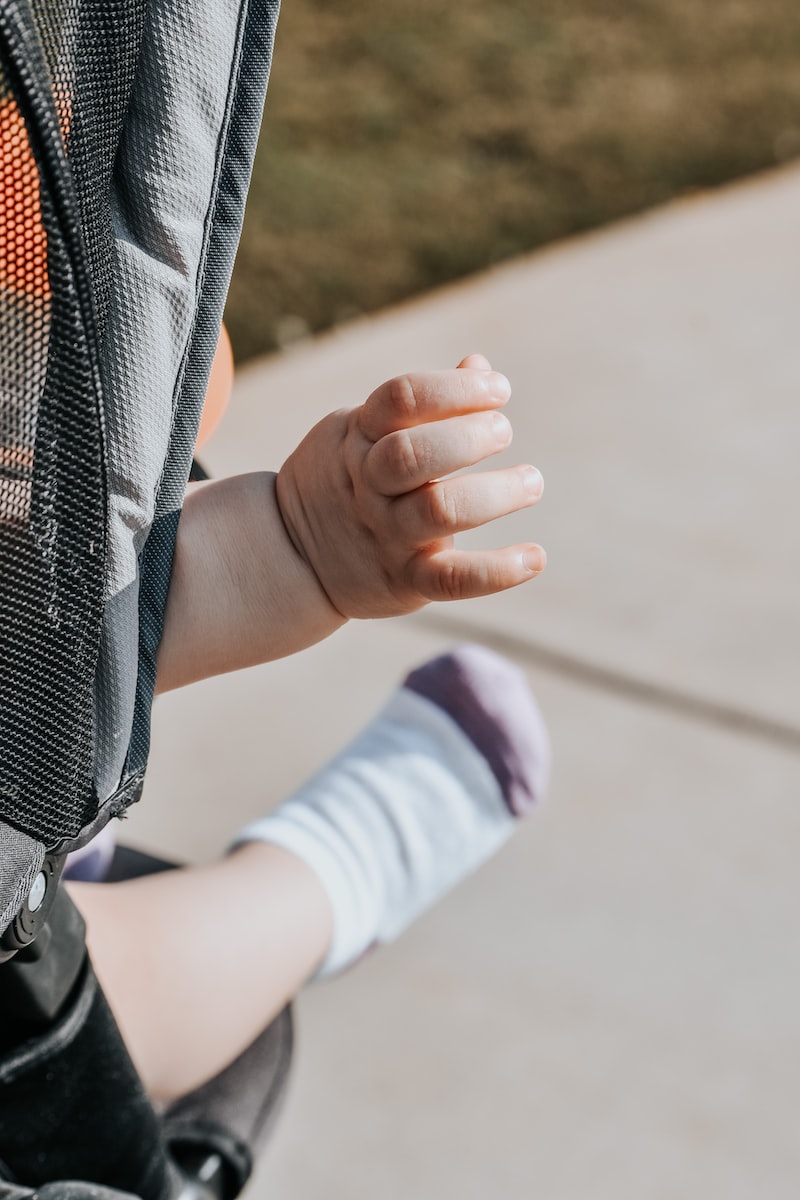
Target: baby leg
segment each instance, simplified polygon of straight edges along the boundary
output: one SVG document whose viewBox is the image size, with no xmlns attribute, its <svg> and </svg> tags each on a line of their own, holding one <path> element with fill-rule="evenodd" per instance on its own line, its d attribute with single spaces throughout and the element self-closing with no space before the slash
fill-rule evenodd
<svg viewBox="0 0 800 1200">
<path fill-rule="evenodd" d="M 213 862 L 113 884 L 69 883 L 71 895 L 87 921 L 88 952 L 145 1086 L 155 1098 L 167 1101 L 187 1092 L 216 1073 L 241 1052 L 297 992 L 327 952 L 333 925 L 327 896 L 313 872 L 295 856 L 276 846 L 253 843 Z"/>
<path fill-rule="evenodd" d="M 217 862 L 123 884 L 75 887 L 75 898 L 87 917 L 94 962 L 139 1068 L 151 1091 L 168 1099 L 215 1073 L 255 1036 L 309 977 L 335 974 L 353 963 L 372 946 L 392 940 L 437 899 L 494 853 L 511 835 L 517 818 L 531 809 L 545 788 L 550 748 L 542 720 L 521 673 L 507 661 L 479 647 L 464 646 L 413 671 L 375 719 L 350 746 L 276 810 L 243 830 L 232 853 Z"/>
</svg>

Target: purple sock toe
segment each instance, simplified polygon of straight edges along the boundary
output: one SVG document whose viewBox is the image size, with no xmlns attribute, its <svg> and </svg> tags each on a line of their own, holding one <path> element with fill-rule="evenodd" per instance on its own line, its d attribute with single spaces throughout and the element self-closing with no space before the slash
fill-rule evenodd
<svg viewBox="0 0 800 1200">
<path fill-rule="evenodd" d="M 549 774 L 550 744 L 545 724 L 522 672 L 507 660 L 478 645 L 466 644 L 427 663 L 411 672 L 404 682 L 404 686 L 437 704 L 457 723 L 488 762 L 500 786 L 509 809 L 516 816 L 526 816 L 543 795 Z"/>
</svg>

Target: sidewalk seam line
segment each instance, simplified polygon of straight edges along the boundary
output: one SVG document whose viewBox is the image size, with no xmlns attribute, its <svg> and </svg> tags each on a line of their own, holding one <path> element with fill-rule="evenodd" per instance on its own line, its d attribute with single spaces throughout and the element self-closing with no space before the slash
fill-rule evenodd
<svg viewBox="0 0 800 1200">
<path fill-rule="evenodd" d="M 455 639 L 477 641 L 515 660 L 606 693 L 642 703 L 652 708 L 778 746 L 784 750 L 800 753 L 800 727 L 786 723 L 666 685 L 657 683 L 580 658 L 537 642 L 504 633 L 468 620 L 423 613 L 410 616 L 411 622 L 438 634 L 447 633 Z"/>
</svg>

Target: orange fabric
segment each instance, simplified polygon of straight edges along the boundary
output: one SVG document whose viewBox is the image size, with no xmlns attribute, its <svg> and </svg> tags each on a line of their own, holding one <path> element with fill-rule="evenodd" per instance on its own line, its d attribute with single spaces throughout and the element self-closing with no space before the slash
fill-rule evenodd
<svg viewBox="0 0 800 1200">
<path fill-rule="evenodd" d="M 10 97 L 0 102 L 0 288 L 16 292 L 27 298 L 47 303 L 51 297 L 47 258 L 47 235 L 42 221 L 39 174 L 23 117 L 14 99 Z M 229 402 L 233 380 L 233 359 L 230 339 L 223 324 L 221 330 L 209 380 L 196 446 L 201 447 L 213 433 Z"/>
<path fill-rule="evenodd" d="M 39 175 L 23 118 L 13 97 L 0 102 L 0 286 L 39 300 L 50 300 L 50 289 L 47 266 L 47 237 L 42 221 L 39 190 Z"/>
</svg>

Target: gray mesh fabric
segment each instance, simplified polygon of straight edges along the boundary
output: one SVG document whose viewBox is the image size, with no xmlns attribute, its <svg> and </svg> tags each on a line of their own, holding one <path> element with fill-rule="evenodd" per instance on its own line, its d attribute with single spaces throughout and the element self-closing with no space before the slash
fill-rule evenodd
<svg viewBox="0 0 800 1200">
<path fill-rule="evenodd" d="M 0 901 L 17 895 L 43 847 L 73 848 L 137 795 L 146 760 L 155 663 L 178 517 L 240 227 L 267 79 L 278 6 L 271 0 L 209 0 L 199 7 L 182 0 L 6 0 L 0 9 L 0 836 Z"/>
<path fill-rule="evenodd" d="M 4 929 L 19 911 L 44 860 L 44 845 L 17 830 L 0 822 L 0 862 L 2 866 L 0 873 L 0 929 Z"/>
<path fill-rule="evenodd" d="M 2 156 L 0 203 L 0 556 L 0 816 L 18 830 L 45 843 L 59 826 L 77 832 L 95 810 L 92 782 L 92 691 L 103 605 L 106 489 L 98 360 L 90 281 L 84 260 L 79 213 L 71 187 L 55 95 L 29 15 L 8 4 L 1 9 L 0 148 Z"/>
</svg>

